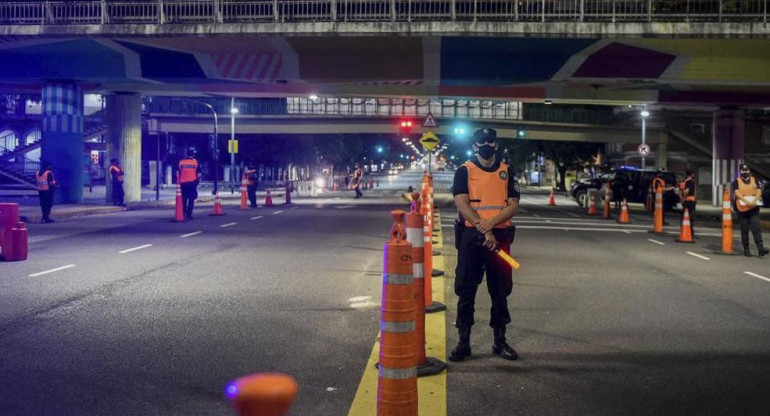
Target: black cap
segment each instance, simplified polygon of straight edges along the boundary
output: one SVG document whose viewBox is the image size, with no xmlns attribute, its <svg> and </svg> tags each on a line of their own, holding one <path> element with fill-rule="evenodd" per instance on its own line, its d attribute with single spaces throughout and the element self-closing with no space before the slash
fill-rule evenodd
<svg viewBox="0 0 770 416">
<path fill-rule="evenodd" d="M 739 169 L 741 170 L 739 171 L 748 171 L 750 170 L 748 166 L 745 164 L 741 164 Z"/>
<path fill-rule="evenodd" d="M 689 176 L 694 174 L 694 171 L 690 169 L 686 169 L 685 172 L 686 175 Z"/>
<path fill-rule="evenodd" d="M 113 163 L 117 163 L 118 161 L 118 159 L 114 158 L 112 158 L 110 162 Z"/>
<path fill-rule="evenodd" d="M 497 134 L 496 130 L 489 128 L 477 129 L 473 134 L 473 139 L 475 143 L 482 144 L 489 142 L 495 142 Z"/>
</svg>

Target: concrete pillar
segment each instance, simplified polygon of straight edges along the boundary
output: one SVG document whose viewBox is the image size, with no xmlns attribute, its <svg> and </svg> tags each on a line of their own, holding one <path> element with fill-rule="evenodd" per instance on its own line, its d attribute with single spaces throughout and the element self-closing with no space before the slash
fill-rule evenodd
<svg viewBox="0 0 770 416">
<path fill-rule="evenodd" d="M 52 82 L 44 85 L 42 92 L 42 114 L 41 159 L 52 163 L 56 181 L 59 186 L 55 191 L 55 201 L 69 203 L 81 203 L 83 198 L 84 172 L 84 165 L 90 162 L 84 153 L 83 132 L 83 102 L 84 96 L 81 87 L 75 83 L 65 82 Z"/>
<path fill-rule="evenodd" d="M 738 175 L 739 165 L 743 162 L 744 152 L 745 114 L 743 109 L 720 109 L 714 112 L 713 133 L 712 188 L 712 203 L 716 206 L 721 205 L 721 199 L 724 185 L 728 184 Z"/>
<path fill-rule="evenodd" d="M 141 109 L 142 103 L 140 95 L 131 93 L 114 93 L 106 96 L 105 116 L 107 124 L 105 162 L 107 169 L 111 158 L 117 158 L 120 162 L 121 166 L 125 173 L 124 182 L 125 202 L 132 202 L 141 201 Z M 112 203 L 111 184 L 108 175 L 106 202 Z"/>
<path fill-rule="evenodd" d="M 656 168 L 661 169 L 668 170 L 667 163 L 667 143 L 660 143 L 656 145 L 655 152 L 655 158 Z"/>
</svg>

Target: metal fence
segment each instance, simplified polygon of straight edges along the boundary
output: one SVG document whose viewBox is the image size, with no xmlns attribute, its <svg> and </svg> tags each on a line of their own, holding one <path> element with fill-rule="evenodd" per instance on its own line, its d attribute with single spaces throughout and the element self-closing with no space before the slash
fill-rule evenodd
<svg viewBox="0 0 770 416">
<path fill-rule="evenodd" d="M 0 25 L 164 24 L 247 23 L 285 22 L 333 22 L 356 21 L 372 22 L 467 21 L 504 22 L 529 21 L 552 22 L 566 21 L 587 22 L 758 22 L 767 22 L 769 0 L 263 0 L 259 1 L 217 0 L 160 0 L 128 1 L 102 0 L 98 1 L 45 1 L 7 2 L 0 3 Z"/>
</svg>

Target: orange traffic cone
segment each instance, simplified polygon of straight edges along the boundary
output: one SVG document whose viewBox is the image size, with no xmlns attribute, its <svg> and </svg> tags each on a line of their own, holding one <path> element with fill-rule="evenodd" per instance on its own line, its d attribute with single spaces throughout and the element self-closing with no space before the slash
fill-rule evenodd
<svg viewBox="0 0 770 416">
<path fill-rule="evenodd" d="M 333 186 L 333 191 L 337 191 L 338 189 L 338 182 L 336 181 L 334 181 Z"/>
<path fill-rule="evenodd" d="M 645 207 L 646 211 L 651 213 L 654 212 L 653 194 L 654 194 L 652 187 L 650 184 L 647 194 Z"/>
<path fill-rule="evenodd" d="M 606 186 L 605 197 L 604 201 L 603 218 L 606 219 L 611 219 L 610 211 L 611 209 L 611 205 L 610 207 L 612 197 L 612 193 L 609 182 L 608 182 Z"/>
<path fill-rule="evenodd" d="M 273 201 L 271 195 L 270 189 L 267 189 L 266 192 L 265 206 L 271 206 L 273 205 Z"/>
<path fill-rule="evenodd" d="M 432 313 L 446 310 L 446 306 L 442 303 L 433 301 L 432 292 L 433 263 L 432 222 L 432 211 L 430 207 L 430 198 L 428 192 L 429 188 L 426 187 L 421 197 L 421 213 L 424 219 L 423 236 L 424 240 L 424 253 L 425 285 L 424 297 L 426 313 Z"/>
<path fill-rule="evenodd" d="M 627 200 L 624 198 L 622 202 L 621 210 L 620 215 L 618 219 L 618 223 L 625 224 L 629 223 L 629 218 Z"/>
<path fill-rule="evenodd" d="M 426 357 L 425 341 L 425 292 L 424 239 L 423 235 L 424 223 L 424 218 L 420 211 L 419 194 L 413 193 L 410 211 L 406 216 L 406 229 L 407 241 L 412 244 L 413 269 L 416 331 L 416 336 L 417 373 L 418 377 L 438 374 L 446 368 L 446 363 L 434 357 Z"/>
<path fill-rule="evenodd" d="M 177 182 L 178 186 L 177 186 L 175 206 L 175 215 L 174 222 L 180 222 L 184 221 L 184 210 L 181 192 L 181 186 L 178 180 Z"/>
<path fill-rule="evenodd" d="M 555 206 L 555 188 L 552 188 L 548 204 L 550 206 Z"/>
<path fill-rule="evenodd" d="M 652 232 L 660 234 L 664 232 L 663 229 L 663 213 L 662 190 L 662 186 L 657 188 L 655 194 L 655 200 L 654 223 Z"/>
<path fill-rule="evenodd" d="M 228 384 L 225 389 L 226 396 L 232 401 L 233 406 L 240 416 L 282 416 L 287 415 L 298 389 L 296 381 L 288 375 L 277 373 L 262 373 L 239 378 Z"/>
<path fill-rule="evenodd" d="M 726 187 L 723 194 L 722 224 L 722 251 L 718 254 L 731 255 L 735 255 L 740 254 L 733 251 L 733 240 L 732 217 L 730 190 Z"/>
<path fill-rule="evenodd" d="M 680 230 L 680 234 L 678 239 L 676 239 L 677 242 L 686 243 L 694 243 L 692 236 L 692 232 L 689 214 L 689 210 L 685 208 Z"/>
<path fill-rule="evenodd" d="M 586 197 L 589 198 L 588 215 L 595 215 L 597 214 L 597 210 L 594 195 L 595 197 L 595 193 L 592 197 L 590 194 L 586 194 Z"/>
<path fill-rule="evenodd" d="M 377 416 L 418 416 L 418 406 L 415 334 L 415 299 L 414 301 L 412 246 L 405 240 L 406 232 L 403 224 L 405 213 L 401 210 L 392 211 L 394 222 L 390 235 L 390 240 L 384 246 L 383 282 L 380 331 L 379 373 L 377 391 Z"/>
<path fill-rule="evenodd" d="M 213 216 L 218 216 L 225 215 L 224 209 L 220 199 L 217 191 L 215 194 L 215 200 L 212 212 L 210 215 Z"/>
<path fill-rule="evenodd" d="M 378 188 L 380 187 L 380 183 L 378 178 L 376 181 L 376 187 Z"/>
<path fill-rule="evenodd" d="M 244 175 L 242 179 L 241 188 L 240 209 L 243 210 L 247 210 L 249 209 L 248 202 L 247 190 L 248 186 L 248 180 L 246 176 Z"/>
<path fill-rule="evenodd" d="M 292 203 L 291 201 L 291 197 L 292 187 L 290 182 L 287 182 L 285 190 L 285 204 L 287 205 Z"/>
</svg>

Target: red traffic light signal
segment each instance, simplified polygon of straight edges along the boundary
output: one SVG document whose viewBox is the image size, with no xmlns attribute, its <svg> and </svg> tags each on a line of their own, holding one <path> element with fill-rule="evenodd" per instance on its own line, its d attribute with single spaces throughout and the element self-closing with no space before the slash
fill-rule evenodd
<svg viewBox="0 0 770 416">
<path fill-rule="evenodd" d="M 401 133 L 410 133 L 412 129 L 414 123 L 410 120 L 401 120 L 399 129 Z"/>
</svg>

